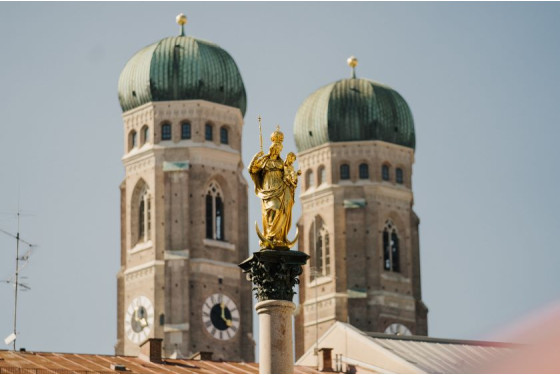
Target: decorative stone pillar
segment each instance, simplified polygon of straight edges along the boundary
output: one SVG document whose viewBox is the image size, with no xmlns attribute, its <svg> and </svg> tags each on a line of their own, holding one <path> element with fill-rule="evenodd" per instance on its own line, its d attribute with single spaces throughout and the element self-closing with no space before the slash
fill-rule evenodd
<svg viewBox="0 0 560 375">
<path fill-rule="evenodd" d="M 258 302 L 255 308 L 259 316 L 259 373 L 264 374 L 271 374 L 294 373 L 294 367 L 292 331 L 292 316 L 296 305 L 291 301 L 295 293 L 294 286 L 299 282 L 298 277 L 302 272 L 302 267 L 309 257 L 306 253 L 293 250 L 274 250 L 262 249 L 239 265 L 246 274 L 248 279 L 253 282 Z"/>
</svg>

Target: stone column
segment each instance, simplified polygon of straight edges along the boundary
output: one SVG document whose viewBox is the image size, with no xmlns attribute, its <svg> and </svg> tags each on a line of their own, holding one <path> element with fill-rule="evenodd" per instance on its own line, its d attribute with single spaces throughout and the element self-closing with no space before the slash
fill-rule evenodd
<svg viewBox="0 0 560 375">
<path fill-rule="evenodd" d="M 259 317 L 259 370 L 261 374 L 289 374 L 294 373 L 294 367 L 292 331 L 292 316 L 295 309 L 295 304 L 289 301 L 275 300 L 268 300 L 266 301 L 258 302 L 255 308 Z"/>
<path fill-rule="evenodd" d="M 272 250 L 262 249 L 239 265 L 247 275 L 249 280 L 253 282 L 258 302 L 255 308 L 259 316 L 259 373 L 264 374 L 273 374 L 294 373 L 293 343 L 292 336 L 292 316 L 296 305 L 291 301 L 295 293 L 294 286 L 299 282 L 298 277 L 302 272 L 302 267 L 309 257 L 306 253 L 292 250 Z"/>
</svg>

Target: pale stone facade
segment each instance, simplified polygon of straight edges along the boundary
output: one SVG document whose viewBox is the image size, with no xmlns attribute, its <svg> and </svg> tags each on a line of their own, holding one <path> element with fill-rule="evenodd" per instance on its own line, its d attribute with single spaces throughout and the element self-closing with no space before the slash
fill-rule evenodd
<svg viewBox="0 0 560 375">
<path fill-rule="evenodd" d="M 243 167 L 241 155 L 243 117 L 239 109 L 202 100 L 184 100 L 180 101 L 151 102 L 124 113 L 124 156 L 125 178 L 121 186 L 121 268 L 118 274 L 118 340 L 115 347 L 117 354 L 137 356 L 139 352 L 139 342 L 146 337 L 163 338 L 163 350 L 166 357 L 185 357 L 200 351 L 214 352 L 214 359 L 254 361 L 254 342 L 252 336 L 252 312 L 251 285 L 246 281 L 237 265 L 248 257 L 247 198 L 247 184 L 242 175 Z M 217 293 L 228 297 L 239 311 L 239 320 L 233 330 L 221 339 L 214 336 L 203 324 L 203 307 L 206 300 Z M 147 308 L 148 320 L 146 330 L 132 333 L 130 326 L 131 305 L 140 295 L 148 298 L 153 306 L 153 312 Z M 221 217 L 208 229 L 206 224 L 207 212 L 206 196 L 221 198 Z M 162 124 L 171 125 L 171 140 L 162 140 Z M 190 139 L 182 135 L 182 123 L 190 123 Z M 206 138 L 206 125 L 212 128 L 212 141 Z M 221 127 L 227 128 L 227 140 L 223 143 Z"/>
<path fill-rule="evenodd" d="M 418 228 L 419 220 L 413 210 L 413 197 L 411 181 L 414 149 L 380 141 L 356 141 L 328 143 L 300 152 L 297 158 L 303 174 L 301 189 L 302 215 L 299 221 L 299 250 L 308 253 L 311 257 L 302 274 L 299 297 L 301 306 L 296 317 L 296 357 L 298 358 L 314 344 L 336 321 L 347 322 L 361 330 L 383 332 L 393 323 L 404 325 L 414 335 L 427 335 L 427 309 L 421 299 Z M 383 231 L 396 234 L 391 238 L 397 245 L 395 259 L 388 259 L 384 249 L 388 243 Z M 383 164 L 387 166 L 388 180 L 384 179 L 382 173 Z M 396 180 L 397 167 L 402 173 L 402 179 Z M 391 269 L 391 262 L 395 262 L 397 270 Z M 348 165 L 348 169 L 341 171 L 342 164 Z"/>
</svg>

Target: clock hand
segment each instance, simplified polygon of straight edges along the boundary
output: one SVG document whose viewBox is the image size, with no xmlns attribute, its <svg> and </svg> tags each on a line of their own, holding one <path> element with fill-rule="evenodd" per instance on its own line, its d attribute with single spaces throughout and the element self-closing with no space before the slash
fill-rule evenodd
<svg viewBox="0 0 560 375">
<path fill-rule="evenodd" d="M 149 325 L 145 317 L 140 317 L 139 309 L 137 308 L 136 307 L 134 314 L 134 318 L 140 325 L 143 328 Z"/>
<path fill-rule="evenodd" d="M 221 313 L 221 319 L 225 321 L 227 320 L 225 316 L 225 307 L 224 303 L 220 303 Z"/>
<path fill-rule="evenodd" d="M 221 310 L 221 318 L 226 324 L 226 326 L 230 327 L 232 325 L 232 321 L 231 320 L 226 318 L 225 315 L 225 307 L 224 303 L 222 303 L 220 304 Z"/>
</svg>

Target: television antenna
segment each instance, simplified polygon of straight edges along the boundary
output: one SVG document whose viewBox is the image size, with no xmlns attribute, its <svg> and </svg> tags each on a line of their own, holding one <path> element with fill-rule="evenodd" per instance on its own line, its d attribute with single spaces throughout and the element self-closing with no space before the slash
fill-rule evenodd
<svg viewBox="0 0 560 375">
<path fill-rule="evenodd" d="M 16 351 L 17 323 L 17 312 L 18 292 L 20 288 L 24 291 L 30 290 L 30 288 L 27 284 L 20 282 L 20 278 L 19 273 L 29 262 L 30 255 L 36 246 L 28 242 L 20 237 L 20 219 L 21 213 L 18 208 L 17 217 L 17 232 L 15 235 L 0 228 L 0 232 L 16 240 L 16 257 L 15 274 L 8 280 L 1 281 L 3 282 L 14 285 L 14 324 L 13 332 L 3 341 L 8 345 L 13 342 L 13 350 Z M 19 253 L 20 249 L 20 242 L 28 247 L 26 252 L 20 257 Z M 21 265 L 20 267 L 20 262 L 25 262 Z"/>
</svg>

